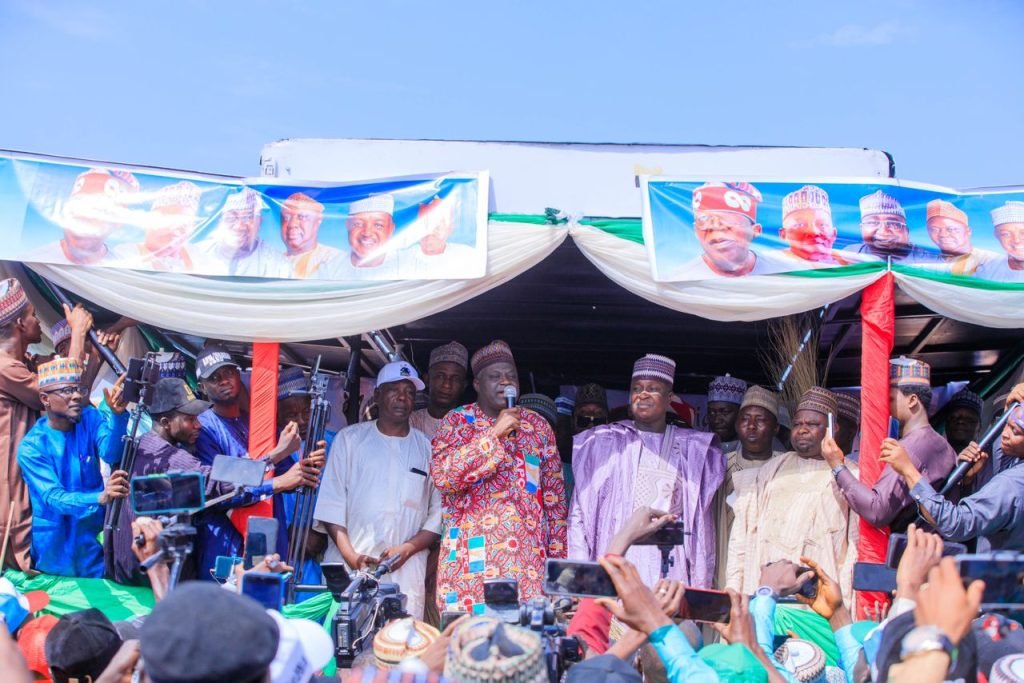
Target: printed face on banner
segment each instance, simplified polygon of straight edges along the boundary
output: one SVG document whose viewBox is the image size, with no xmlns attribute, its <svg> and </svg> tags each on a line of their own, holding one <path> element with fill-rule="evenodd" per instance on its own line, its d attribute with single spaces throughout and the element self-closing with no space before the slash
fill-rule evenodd
<svg viewBox="0 0 1024 683">
<path fill-rule="evenodd" d="M 675 282 L 791 273 L 828 268 L 842 276 L 844 267 L 891 263 L 932 273 L 937 277 L 968 278 L 1024 284 L 1024 192 L 996 192 L 964 193 L 905 182 L 874 179 L 844 182 L 770 182 L 708 181 L 643 177 L 644 207 L 643 230 L 654 281 Z M 978 225 L 990 225 L 989 231 L 979 230 Z"/>
<path fill-rule="evenodd" d="M 219 276 L 348 281 L 480 278 L 486 273 L 488 176 L 486 172 L 376 181 L 340 186 L 317 186 L 245 183 L 198 175 L 84 166 L 71 162 L 61 163 L 24 156 L 0 155 L 0 208 L 8 259 Z"/>
</svg>

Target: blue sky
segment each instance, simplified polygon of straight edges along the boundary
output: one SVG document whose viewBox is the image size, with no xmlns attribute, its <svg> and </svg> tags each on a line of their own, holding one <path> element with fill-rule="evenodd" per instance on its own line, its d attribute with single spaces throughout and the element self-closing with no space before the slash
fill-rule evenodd
<svg viewBox="0 0 1024 683">
<path fill-rule="evenodd" d="M 1019 86 L 1024 60 L 1024 4 L 1013 0 L 814 2 L 531 2 L 276 2 L 266 1 L 84 2 L 4 0 L 0 3 L 0 148 L 241 175 L 256 174 L 262 144 L 286 137 L 366 137 L 873 147 L 893 153 L 899 177 L 955 187 L 1024 184 L 1024 89 Z"/>
</svg>

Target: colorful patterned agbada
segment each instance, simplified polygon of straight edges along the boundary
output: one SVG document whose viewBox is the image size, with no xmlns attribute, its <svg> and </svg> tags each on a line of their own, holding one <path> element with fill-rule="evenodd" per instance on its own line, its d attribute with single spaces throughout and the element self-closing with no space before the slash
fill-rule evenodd
<svg viewBox="0 0 1024 683">
<path fill-rule="evenodd" d="M 493 429 L 495 420 L 487 416 L 477 403 L 452 410 L 445 416 L 433 440 L 431 475 L 442 496 L 443 532 L 437 595 L 440 609 L 473 611 L 483 605 L 483 580 L 502 577 L 518 579 L 520 601 L 542 595 L 544 559 L 566 557 L 567 507 L 562 471 L 554 436 L 546 421 L 534 412 L 519 408 L 521 424 L 515 436 L 497 439 Z"/>
</svg>

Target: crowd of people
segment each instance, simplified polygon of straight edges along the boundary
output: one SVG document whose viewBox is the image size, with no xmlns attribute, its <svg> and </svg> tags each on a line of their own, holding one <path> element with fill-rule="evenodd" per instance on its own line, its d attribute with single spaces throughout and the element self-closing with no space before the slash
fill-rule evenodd
<svg viewBox="0 0 1024 683">
<path fill-rule="evenodd" d="M 592 675 L 614 680 L 941 680 L 978 675 L 1024 680 L 1019 659 L 996 664 L 991 654 L 1024 650 L 1019 624 L 999 614 L 979 615 L 983 585 L 964 586 L 951 558 L 940 561 L 942 539 L 968 542 L 979 550 L 1024 550 L 1024 409 L 1015 408 L 989 452 L 978 447 L 983 401 L 964 389 L 944 407 L 943 435 L 929 421 L 934 400 L 927 363 L 902 357 L 890 363 L 890 409 L 900 433 L 881 444 L 882 475 L 869 487 L 857 476 L 859 405 L 855 395 L 812 386 L 789 411 L 777 393 L 727 375 L 710 382 L 707 398 L 707 431 L 694 428 L 695 411 L 674 393 L 675 362 L 662 355 L 646 354 L 633 364 L 626 407 L 610 405 L 605 387 L 586 383 L 566 396 L 522 395 L 513 350 L 500 340 L 472 352 L 456 341 L 432 350 L 423 380 L 414 365 L 398 359 L 379 369 L 371 417 L 310 444 L 308 380 L 298 367 L 280 371 L 277 401 L 279 439 L 267 453 L 249 454 L 249 398 L 240 364 L 222 347 L 207 345 L 196 357 L 196 396 L 177 353 L 163 355 L 131 473 L 117 468 L 130 417 L 121 380 L 93 407 L 85 383 L 100 361 L 85 344 L 93 319 L 82 307 L 67 308 L 55 358 L 38 359 L 26 353 L 42 336 L 39 320 L 16 279 L 0 283 L 0 450 L 7 476 L 2 492 L 5 568 L 152 586 L 160 602 L 143 624 L 95 657 L 93 673 L 50 673 L 54 680 L 126 680 L 140 653 L 153 682 L 279 680 L 272 664 L 282 657 L 301 662 L 305 679 L 324 666 L 319 639 L 215 585 L 217 558 L 243 555 L 244 533 L 233 513 L 261 503 L 279 527 L 263 569 L 284 572 L 297 489 L 318 489 L 302 575 L 305 583 L 320 583 L 318 563 L 341 562 L 353 573 L 389 561 L 411 617 L 380 630 L 358 681 L 410 674 L 462 680 L 548 680 L 542 639 L 536 632 L 501 623 L 486 613 L 485 580 L 515 578 L 522 602 L 543 595 L 547 558 L 600 562 L 613 581 L 620 599 L 583 600 L 571 608 L 568 633 L 579 638 L 582 662 L 567 669 L 570 680 Z M 100 534 L 111 501 L 127 498 L 131 478 L 172 471 L 206 474 L 207 498 L 225 499 L 194 517 L 196 550 L 186 559 L 182 586 L 169 592 L 165 564 L 142 572 L 139 564 L 156 551 L 160 524 L 123 506 L 113 534 Z M 853 621 L 853 578 L 860 521 L 909 535 L 891 607 L 879 604 L 874 624 Z M 19 646 L 40 630 L 51 670 L 61 662 L 62 633 L 83 631 L 82 617 L 32 618 L 35 609 L 12 586 L 7 604 L 20 606 L 22 623 L 3 612 Z M 725 589 L 733 602 L 728 622 L 703 631 L 686 620 L 686 589 Z M 217 455 L 263 460 L 265 484 L 236 493 L 208 476 Z M 634 542 L 670 521 L 682 522 L 686 540 L 672 549 L 666 573 L 659 548 Z M 963 483 L 945 495 L 938 493 L 959 459 L 971 463 Z M 245 624 L 246 633 L 214 634 L 227 621 Z M 468 614 L 440 633 L 441 615 Z M 1005 406 L 1024 399 L 1023 383 L 1010 391 Z M 462 403 L 470 383 L 476 400 Z"/>
</svg>

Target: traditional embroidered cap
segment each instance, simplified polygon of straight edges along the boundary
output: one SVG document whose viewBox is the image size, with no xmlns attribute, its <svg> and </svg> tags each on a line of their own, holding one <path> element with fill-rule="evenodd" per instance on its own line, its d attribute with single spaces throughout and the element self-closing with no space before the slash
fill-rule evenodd
<svg viewBox="0 0 1024 683">
<path fill-rule="evenodd" d="M 836 397 L 837 403 L 837 418 L 859 425 L 860 421 L 860 402 L 856 397 L 849 394 L 837 392 L 833 392 Z"/>
<path fill-rule="evenodd" d="M 37 368 L 38 386 L 40 391 L 46 391 L 65 386 L 78 386 L 81 382 L 84 368 L 79 358 L 59 358 L 43 364 Z"/>
<path fill-rule="evenodd" d="M 127 171 L 101 168 L 92 168 L 76 176 L 71 192 L 71 196 L 92 195 L 101 194 L 111 196 L 115 196 L 125 192 L 137 192 L 140 186 L 133 174 Z"/>
<path fill-rule="evenodd" d="M 181 181 L 170 185 L 162 187 L 157 191 L 151 205 L 152 210 L 167 208 L 183 208 L 193 213 L 197 211 L 200 203 L 201 191 L 197 185 L 188 181 Z"/>
<path fill-rule="evenodd" d="M 522 407 L 527 408 L 536 412 L 546 419 L 552 427 L 556 424 L 558 415 L 555 403 L 550 397 L 539 393 L 524 394 L 519 398 L 518 403 Z"/>
<path fill-rule="evenodd" d="M 279 373 L 278 379 L 277 400 L 283 400 L 292 396 L 308 396 L 308 384 L 303 369 L 298 367 L 290 367 L 283 370 Z"/>
<path fill-rule="evenodd" d="M 901 356 L 890 360 L 890 387 L 913 385 L 919 385 L 930 386 L 930 366 L 922 361 Z"/>
<path fill-rule="evenodd" d="M 430 354 L 428 368 L 438 363 L 445 362 L 455 363 L 465 369 L 468 369 L 468 349 L 457 341 L 453 341 L 433 349 Z"/>
<path fill-rule="evenodd" d="M 749 406 L 758 406 L 765 409 L 778 419 L 779 409 L 778 395 L 774 392 L 757 385 L 754 385 L 749 387 L 743 395 L 740 405 L 741 410 Z"/>
<path fill-rule="evenodd" d="M 809 641 L 793 638 L 789 638 L 774 653 L 775 659 L 801 683 L 824 683 L 826 662 L 823 650 L 815 644 Z"/>
<path fill-rule="evenodd" d="M 13 278 L 8 278 L 0 283 L 0 325 L 5 325 L 16 320 L 29 302 L 22 286 L 19 281 Z"/>
<path fill-rule="evenodd" d="M 378 388 L 386 384 L 406 380 L 411 381 L 417 390 L 421 391 L 425 389 L 425 383 L 420 379 L 416 370 L 412 365 L 405 361 L 395 361 L 387 364 L 382 367 L 378 374 L 376 384 Z"/>
<path fill-rule="evenodd" d="M 741 405 L 745 394 L 747 390 L 747 382 L 734 377 L 727 373 L 726 375 L 717 377 L 709 384 L 707 402 L 726 402 Z"/>
<path fill-rule="evenodd" d="M 755 186 L 745 182 L 733 183 L 712 182 L 704 185 L 694 190 L 692 200 L 693 211 L 723 211 L 743 215 L 755 223 L 757 206 L 762 200 L 762 196 Z"/>
<path fill-rule="evenodd" d="M 799 189 L 786 195 L 783 199 L 782 210 L 783 217 L 795 211 L 805 209 L 812 209 L 823 210 L 831 216 L 831 207 L 828 195 L 822 188 L 812 185 L 805 185 Z"/>
<path fill-rule="evenodd" d="M 966 213 L 951 203 L 940 199 L 936 199 L 927 203 L 926 208 L 926 221 L 935 218 L 949 218 L 965 225 L 969 224 Z"/>
<path fill-rule="evenodd" d="M 289 196 L 283 204 L 283 208 L 293 212 L 298 212 L 303 211 L 307 212 L 324 213 L 324 205 L 303 192 L 298 192 Z"/>
<path fill-rule="evenodd" d="M 474 375 L 478 375 L 482 369 L 492 364 L 499 362 L 506 362 L 514 365 L 515 363 L 511 350 L 508 344 L 502 340 L 494 340 L 474 353 L 471 359 L 470 364 Z"/>
<path fill-rule="evenodd" d="M 1024 202 L 1020 201 L 1009 201 L 991 211 L 992 223 L 996 226 L 1007 223 L 1024 223 Z"/>
<path fill-rule="evenodd" d="M 526 629 L 505 624 L 493 617 L 479 616 L 468 620 L 457 627 L 449 645 L 444 671 L 446 676 L 464 683 L 547 683 L 548 679 L 542 643 L 538 634 Z"/>
<path fill-rule="evenodd" d="M 55 349 L 62 343 L 70 339 L 72 333 L 70 325 L 66 319 L 61 319 L 52 327 L 51 334 L 51 340 Z"/>
<path fill-rule="evenodd" d="M 980 396 L 974 392 L 964 388 L 953 395 L 947 406 L 951 409 L 958 407 L 966 407 L 976 412 L 980 415 L 983 411 L 983 402 Z"/>
<path fill-rule="evenodd" d="M 861 198 L 859 202 L 862 219 L 867 216 L 878 214 L 889 214 L 901 216 L 905 219 L 905 213 L 903 208 L 898 200 L 880 190 Z"/>
<path fill-rule="evenodd" d="M 589 383 L 581 386 L 576 390 L 575 406 L 581 406 L 590 404 L 595 405 L 599 405 L 607 410 L 608 406 L 606 390 L 601 385 L 594 383 Z"/>
<path fill-rule="evenodd" d="M 229 194 L 225 200 L 223 208 L 223 212 L 234 211 L 243 211 L 253 213 L 259 213 L 264 207 L 263 200 L 258 192 L 248 187 L 242 187 L 239 191 Z"/>
<path fill-rule="evenodd" d="M 392 195 L 388 194 L 378 194 L 352 202 L 349 206 L 349 215 L 371 212 L 382 212 L 393 216 L 394 208 L 394 199 Z"/>
<path fill-rule="evenodd" d="M 196 369 L 197 375 L 200 380 L 208 379 L 211 376 L 220 368 L 226 366 L 232 366 L 240 369 L 240 366 L 235 362 L 227 351 L 221 347 L 213 345 L 205 348 L 199 353 L 196 359 Z"/>
<path fill-rule="evenodd" d="M 812 410 L 824 414 L 836 414 L 838 410 L 837 401 L 835 394 L 827 389 L 815 386 L 809 389 L 802 395 L 797 407 L 797 411 L 804 410 Z"/>
<path fill-rule="evenodd" d="M 676 365 L 674 360 L 662 355 L 654 354 L 647 354 L 634 362 L 631 380 L 642 379 L 648 379 L 659 380 L 668 383 L 671 387 L 674 383 L 674 377 Z"/>
<path fill-rule="evenodd" d="M 421 655 L 440 635 L 439 631 L 426 623 L 409 618 L 392 621 L 378 632 L 373 641 L 373 650 L 378 666 L 389 668 L 396 666 L 404 659 Z"/>
</svg>

